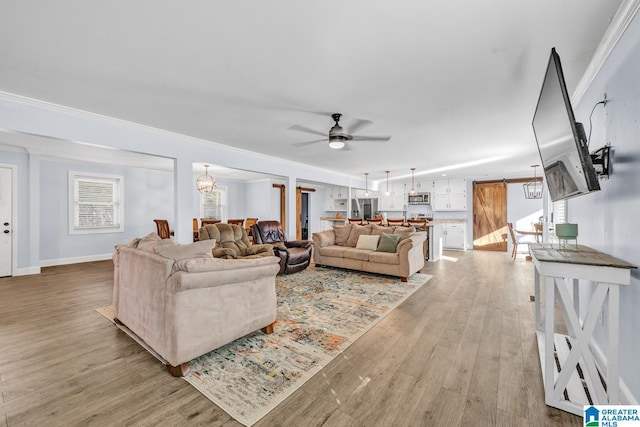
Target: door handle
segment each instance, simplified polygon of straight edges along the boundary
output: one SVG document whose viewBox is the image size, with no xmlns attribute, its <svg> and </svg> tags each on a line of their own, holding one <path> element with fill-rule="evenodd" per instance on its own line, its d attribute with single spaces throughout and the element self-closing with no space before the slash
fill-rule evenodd
<svg viewBox="0 0 640 427">
<path fill-rule="evenodd" d="M 7 226 L 11 225 L 7 222 L 6 222 L 2 225 Z"/>
<path fill-rule="evenodd" d="M 8 230 L 4 230 L 5 235 L 6 234 L 9 234 L 11 232 Z"/>
</svg>

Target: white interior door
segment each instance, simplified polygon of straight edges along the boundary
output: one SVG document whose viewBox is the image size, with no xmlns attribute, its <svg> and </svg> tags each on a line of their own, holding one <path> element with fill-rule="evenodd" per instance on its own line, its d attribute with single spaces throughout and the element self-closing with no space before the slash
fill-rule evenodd
<svg viewBox="0 0 640 427">
<path fill-rule="evenodd" d="M 8 168 L 0 168 L 0 277 L 8 276 L 12 275 L 12 215 L 12 170 Z"/>
</svg>

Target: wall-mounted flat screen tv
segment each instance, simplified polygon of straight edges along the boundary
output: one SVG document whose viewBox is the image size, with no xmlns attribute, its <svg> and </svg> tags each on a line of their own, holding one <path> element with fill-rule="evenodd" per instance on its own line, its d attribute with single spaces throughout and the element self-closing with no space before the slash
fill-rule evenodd
<svg viewBox="0 0 640 427">
<path fill-rule="evenodd" d="M 600 186 L 597 177 L 588 149 L 586 137 L 582 123 L 576 122 L 566 86 L 559 56 L 553 47 L 550 57 L 533 120 L 533 127 L 540 155 L 551 200 L 556 201 L 600 190 Z"/>
</svg>

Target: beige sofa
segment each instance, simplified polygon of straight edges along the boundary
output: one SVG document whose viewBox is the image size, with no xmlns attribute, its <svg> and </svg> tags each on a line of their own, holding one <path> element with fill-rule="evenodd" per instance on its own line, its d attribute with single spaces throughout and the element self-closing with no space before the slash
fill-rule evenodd
<svg viewBox="0 0 640 427">
<path fill-rule="evenodd" d="M 313 233 L 314 252 L 313 256 L 316 266 L 330 266 L 389 275 L 400 277 L 405 282 L 409 276 L 419 271 L 424 267 L 425 259 L 423 244 L 426 239 L 426 232 L 416 232 L 414 227 L 384 227 L 373 224 L 363 226 L 354 224 L 349 224 L 341 227 L 336 226 L 331 230 Z M 397 246 L 393 246 L 393 241 L 397 241 Z"/>
<path fill-rule="evenodd" d="M 116 248 L 114 255 L 114 281 L 113 304 L 116 321 L 126 326 L 167 362 L 167 367 L 174 376 L 184 375 L 188 370 L 188 361 L 261 328 L 268 333 L 272 332 L 277 313 L 275 286 L 275 277 L 279 269 L 279 257 L 272 256 L 250 259 L 222 259 L 211 257 L 216 240 L 207 240 L 187 245 L 180 245 L 169 239 L 160 240 L 158 235 L 153 234 Z"/>
</svg>

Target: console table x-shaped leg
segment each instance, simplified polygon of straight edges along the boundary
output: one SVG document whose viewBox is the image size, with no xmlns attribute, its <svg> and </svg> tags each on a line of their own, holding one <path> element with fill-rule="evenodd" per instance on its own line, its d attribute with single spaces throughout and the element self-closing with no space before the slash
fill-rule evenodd
<svg viewBox="0 0 640 427">
<path fill-rule="evenodd" d="M 630 281 L 630 268 L 627 264 L 620 268 L 609 265 L 587 265 L 545 260 L 543 254 L 532 251 L 535 267 L 535 295 L 536 325 L 545 392 L 545 400 L 548 405 L 579 415 L 583 414 L 583 405 L 594 404 L 620 404 L 619 369 L 619 285 L 628 285 Z M 604 308 L 606 313 L 608 339 L 605 366 L 598 368 L 593 348 L 593 335 Z M 585 285 L 579 279 L 595 282 L 584 318 L 580 320 L 580 287 Z M 560 309 L 569 335 L 555 334 L 555 319 L 556 301 Z M 543 284 L 544 295 L 541 299 L 541 279 Z M 596 252 L 592 250 L 586 253 L 591 257 Z M 572 296 L 569 291 L 572 284 Z M 544 301 L 544 310 L 540 307 Z"/>
</svg>

